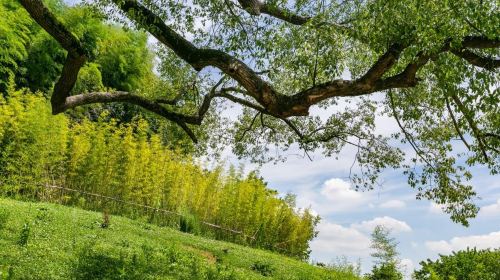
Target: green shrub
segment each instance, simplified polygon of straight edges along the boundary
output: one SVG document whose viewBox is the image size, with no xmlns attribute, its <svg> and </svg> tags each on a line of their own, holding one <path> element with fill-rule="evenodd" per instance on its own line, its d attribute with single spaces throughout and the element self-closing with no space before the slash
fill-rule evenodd
<svg viewBox="0 0 500 280">
<path fill-rule="evenodd" d="M 271 264 L 261 261 L 256 261 L 251 267 L 251 269 L 259 273 L 264 276 L 272 276 L 275 270 L 271 265 Z"/>
<path fill-rule="evenodd" d="M 30 226 L 28 222 L 24 223 L 23 227 L 19 236 L 18 243 L 18 245 L 22 246 L 26 246 L 27 245 L 30 233 Z"/>
<path fill-rule="evenodd" d="M 104 86 L 102 82 L 102 76 L 97 64 L 93 63 L 89 63 L 80 69 L 79 73 L 78 78 L 72 91 L 74 95 L 75 94 L 79 94 L 103 90 Z"/>
<path fill-rule="evenodd" d="M 11 266 L 4 267 L 0 266 L 0 280 L 8 280 L 13 279 L 13 267 Z"/>
<path fill-rule="evenodd" d="M 397 267 L 395 263 L 385 263 L 378 266 L 374 266 L 372 269 L 371 273 L 366 276 L 366 280 L 402 280 L 403 276 L 401 272 L 399 272 Z"/>
<path fill-rule="evenodd" d="M 185 210 L 180 213 L 182 213 L 179 222 L 179 227 L 180 231 L 188 233 L 197 234 L 201 233 L 200 224 L 198 220 L 190 211 L 186 210 Z"/>
<path fill-rule="evenodd" d="M 488 250 L 467 249 L 466 250 L 455 252 L 448 256 L 442 255 L 435 261 L 428 260 L 420 262 L 421 268 L 415 271 L 413 276 L 415 280 L 447 280 L 451 279 L 468 280 L 495 280 L 500 279 L 500 249 Z"/>
</svg>

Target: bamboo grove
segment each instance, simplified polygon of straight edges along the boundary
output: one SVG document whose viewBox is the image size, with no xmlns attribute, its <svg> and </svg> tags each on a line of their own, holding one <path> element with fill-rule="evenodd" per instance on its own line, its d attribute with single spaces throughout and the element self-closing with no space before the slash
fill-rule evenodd
<svg viewBox="0 0 500 280">
<path fill-rule="evenodd" d="M 84 208 L 143 219 L 157 224 L 176 227 L 183 226 L 192 233 L 280 252 L 301 259 L 307 258 L 309 253 L 308 243 L 315 235 L 315 226 L 319 219 L 307 209 L 295 209 L 293 194 L 282 198 L 254 173 L 245 176 L 234 167 L 227 171 L 221 166 L 208 170 L 197 165 L 191 157 L 162 144 L 160 134 L 149 132 L 149 125 L 144 119 L 138 118 L 131 122 L 119 125 L 103 113 L 97 121 L 81 120 L 75 121 L 64 115 L 51 116 L 49 103 L 42 95 L 30 93 L 27 89 L 15 90 L 11 87 L 5 97 L 0 97 L 0 190 L 3 195 L 20 198 L 55 201 Z M 45 184 L 56 185 L 92 193 L 110 196 L 135 203 L 168 210 L 183 215 L 165 215 L 118 203 L 92 199 L 80 194 L 49 190 L 39 187 Z M 238 234 L 202 225 L 201 220 L 243 232 Z"/>
</svg>

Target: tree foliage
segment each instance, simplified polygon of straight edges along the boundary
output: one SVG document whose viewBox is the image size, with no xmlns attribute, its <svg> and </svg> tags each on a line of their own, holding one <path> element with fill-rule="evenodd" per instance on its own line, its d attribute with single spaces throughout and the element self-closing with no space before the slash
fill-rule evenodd
<svg viewBox="0 0 500 280">
<path fill-rule="evenodd" d="M 39 94 L 32 94 L 26 89 L 16 91 L 10 87 L 7 99 L 0 96 L 0 194 L 27 199 L 47 199 L 95 210 L 105 210 L 115 214 L 146 219 L 151 222 L 175 227 L 188 225 L 190 229 L 197 228 L 196 232 L 213 238 L 235 242 L 279 252 L 300 259 L 307 259 L 309 252 L 309 243 L 316 235 L 315 227 L 320 219 L 307 209 L 296 209 L 293 195 L 282 199 L 255 172 L 246 175 L 232 167 L 227 173 L 221 165 L 210 170 L 202 167 L 176 148 L 163 144 L 161 135 L 150 130 L 150 125 L 140 117 L 131 122 L 119 125 L 104 114 L 95 122 L 87 120 L 72 121 L 64 115 L 51 116 L 50 106 L 45 98 Z M 53 191 L 45 189 L 48 184 L 106 196 L 141 205 L 168 210 L 171 214 L 165 215 L 139 207 L 131 207 L 126 204 L 111 201 L 94 199 L 81 193 Z M 212 227 L 207 224 L 214 224 L 219 227 Z M 174 213 L 182 214 L 181 219 Z"/>
<path fill-rule="evenodd" d="M 376 185 L 378 175 L 384 168 L 402 168 L 419 199 L 425 198 L 443 205 L 454 221 L 467 225 L 467 219 L 475 216 L 478 210 L 474 203 L 476 194 L 469 182 L 471 175 L 467 167 L 478 165 L 485 166 L 493 174 L 497 174 L 500 167 L 500 135 L 498 75 L 500 42 L 498 5 L 494 1 L 374 0 L 339 1 L 317 0 L 313 1 L 199 0 L 180 2 L 165 0 L 140 1 L 136 0 L 109 0 L 87 1 L 90 9 L 126 26 L 148 31 L 158 42 L 160 64 L 168 65 L 159 73 L 167 84 L 164 96 L 150 96 L 133 87 L 133 82 L 128 90 L 71 94 L 80 68 L 88 61 L 94 61 L 95 42 L 113 37 L 103 34 L 93 37 L 71 25 L 71 21 L 45 8 L 42 0 L 20 0 L 27 11 L 67 52 L 61 76 L 55 85 L 51 101 L 53 113 L 60 113 L 79 106 L 97 103 L 124 102 L 142 107 L 173 122 L 195 140 L 212 141 L 223 147 L 231 145 L 235 154 L 260 162 L 280 159 L 284 153 L 269 153 L 271 148 L 281 152 L 298 148 L 308 153 L 318 150 L 327 155 L 335 155 L 349 145 L 358 150 L 355 157 L 359 170 L 352 178 L 357 188 L 369 189 Z M 388 137 L 379 135 L 375 129 L 375 119 L 381 115 L 395 119 L 401 131 Z M 220 116 L 227 103 L 222 99 L 245 107 L 237 120 L 226 121 Z M 108 64 L 118 76 L 121 72 L 122 56 L 108 56 L 113 59 Z M 326 119 L 310 115 L 310 111 L 321 107 L 330 116 Z M 214 128 L 210 126 L 215 120 L 227 125 Z M 400 141 L 411 149 L 401 148 Z M 208 129 L 193 128 L 202 125 Z"/>
<path fill-rule="evenodd" d="M 25 70 L 20 64 L 27 56 L 26 46 L 29 42 L 31 35 L 30 29 L 32 21 L 27 13 L 23 10 L 21 6 L 17 5 L 14 1 L 7 0 L 0 3 L 0 49 L 3 51 L 0 51 L 0 91 L 4 93 L 7 88 L 9 79 L 13 78 L 18 75 L 23 73 Z"/>
<path fill-rule="evenodd" d="M 390 236 L 390 231 L 383 226 L 377 225 L 372 233 L 372 243 L 371 248 L 375 250 L 371 255 L 374 259 L 376 264 L 373 267 L 371 272 L 366 275 L 367 280 L 403 280 L 403 275 L 399 270 L 400 262 L 398 257 L 399 253 L 397 251 L 397 243 L 394 238 Z"/>
<path fill-rule="evenodd" d="M 80 38 L 85 47 L 89 49 L 92 62 L 82 67 L 87 70 L 91 67 L 95 75 L 102 77 L 102 83 L 107 88 L 130 91 L 139 89 L 152 74 L 153 56 L 151 51 L 147 46 L 147 37 L 145 33 L 132 30 L 125 30 L 115 25 L 106 23 L 103 15 L 93 12 L 90 8 L 82 6 L 67 7 L 61 0 L 46 1 L 48 6 L 72 32 Z M 61 73 L 67 52 L 59 45 L 57 41 L 38 26 L 17 1 L 6 0 L 0 5 L 2 46 L 1 56 L 3 92 L 5 90 L 9 75 L 15 76 L 19 86 L 26 86 L 35 91 L 50 92 Z M 81 88 L 81 82 L 79 87 L 75 88 L 73 93 L 80 93 L 104 90 L 104 87 L 97 87 Z M 79 76 L 77 83 L 84 79 L 89 79 L 85 69 Z"/>
<path fill-rule="evenodd" d="M 480 279 L 489 280 L 498 279 L 500 276 L 500 249 L 494 249 L 480 250 L 468 248 L 465 250 L 454 252 L 450 255 L 440 255 L 438 259 L 434 261 L 429 259 L 425 261 L 420 262 L 421 268 L 414 272 L 414 279 L 419 280 L 451 280 L 455 279 L 472 280 Z"/>
</svg>

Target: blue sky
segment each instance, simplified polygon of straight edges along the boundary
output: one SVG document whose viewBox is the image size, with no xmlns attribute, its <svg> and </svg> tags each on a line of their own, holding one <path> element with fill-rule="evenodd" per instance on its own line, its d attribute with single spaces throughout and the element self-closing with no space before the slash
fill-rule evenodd
<svg viewBox="0 0 500 280">
<path fill-rule="evenodd" d="M 416 192 L 409 187 L 401 170 L 385 170 L 380 177 L 382 185 L 370 192 L 354 192 L 347 177 L 353 154 L 346 151 L 337 160 L 319 155 L 315 155 L 314 160 L 298 157 L 289 157 L 288 161 L 277 165 L 267 164 L 260 168 L 261 174 L 271 187 L 276 189 L 281 193 L 291 192 L 297 194 L 298 207 L 310 207 L 321 216 L 322 220 L 318 228 L 320 232 L 318 236 L 311 244 L 311 259 L 323 262 L 331 262 L 343 256 L 352 261 L 361 260 L 363 271 L 368 271 L 372 264 L 370 253 L 370 233 L 378 223 L 392 229 L 393 236 L 399 241 L 399 250 L 402 258 L 409 271 L 418 266 L 418 262 L 428 258 L 435 259 L 439 253 L 446 254 L 454 250 L 458 250 L 476 246 L 480 248 L 500 247 L 500 176 L 490 176 L 486 168 L 477 167 L 471 170 L 475 176 L 472 182 L 480 198 L 477 203 L 482 208 L 477 218 L 473 220 L 468 228 L 452 222 L 447 214 L 443 213 L 438 205 L 425 200 L 419 201 L 415 199 Z M 393 125 L 390 120 L 378 120 L 377 125 L 386 129 Z"/>
<path fill-rule="evenodd" d="M 376 225 L 383 225 L 390 229 L 399 243 L 398 247 L 402 264 L 406 268 L 408 280 L 410 274 L 420 261 L 428 259 L 436 259 L 439 254 L 446 254 L 469 247 L 486 248 L 500 248 L 500 175 L 492 176 L 487 168 L 480 166 L 469 169 L 474 176 L 471 182 L 478 195 L 477 204 L 481 209 L 477 217 L 470 221 L 470 227 L 465 227 L 451 221 L 448 215 L 442 212 L 440 206 L 425 200 L 415 200 L 416 193 L 407 183 L 407 177 L 403 175 L 403 170 L 385 169 L 379 179 L 381 185 L 369 192 L 356 192 L 351 186 L 348 176 L 356 152 L 354 147 L 346 147 L 337 158 L 326 157 L 318 153 L 312 155 L 312 162 L 308 157 L 296 156 L 303 153 L 298 150 L 290 151 L 287 161 L 275 164 L 269 163 L 259 167 L 246 162 L 246 170 L 258 169 L 270 188 L 277 189 L 282 196 L 289 192 L 296 194 L 298 207 L 303 208 L 309 207 L 323 218 L 318 226 L 319 236 L 311 242 L 311 260 L 327 263 L 331 263 L 345 257 L 350 262 L 361 262 L 362 271 L 367 272 L 371 269 L 372 263 L 370 244 L 370 234 Z M 377 116 L 375 132 L 387 136 L 400 130 L 394 119 Z M 331 107 L 324 110 L 312 108 L 311 114 L 326 118 L 338 108 Z M 242 110 L 236 106 L 224 112 L 225 116 L 231 119 Z M 462 143 L 458 141 L 452 144 L 456 151 L 463 151 Z M 229 154 L 227 159 L 236 166 L 242 163 Z M 413 151 L 406 146 L 399 147 L 411 157 Z M 379 101 L 382 97 L 382 93 L 377 93 L 372 98 Z M 340 103 L 339 107 L 353 106 Z"/>
</svg>

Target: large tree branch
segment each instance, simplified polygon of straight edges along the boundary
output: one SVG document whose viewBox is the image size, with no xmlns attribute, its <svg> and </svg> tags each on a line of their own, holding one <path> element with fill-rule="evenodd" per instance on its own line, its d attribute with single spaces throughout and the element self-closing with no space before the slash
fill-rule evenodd
<svg viewBox="0 0 500 280">
<path fill-rule="evenodd" d="M 500 59 L 486 58 L 476 54 L 473 52 L 467 49 L 461 49 L 459 50 L 451 50 L 451 52 L 455 55 L 464 59 L 471 64 L 488 70 L 492 70 L 497 68 L 500 67 Z"/>
<path fill-rule="evenodd" d="M 51 99 L 52 113 L 57 114 L 65 111 L 64 105 L 67 99 L 70 95 L 71 91 L 76 83 L 79 71 L 86 61 L 86 56 L 73 56 L 72 54 L 68 53 L 67 57 L 60 76 L 54 87 L 53 93 Z"/>
<path fill-rule="evenodd" d="M 68 51 L 69 54 L 75 57 L 85 55 L 86 52 L 83 46 L 77 37 L 70 32 L 55 16 L 43 3 L 41 0 L 19 0 L 21 4 L 28 12 L 33 19 L 57 41 L 59 42 L 64 49 Z"/>
<path fill-rule="evenodd" d="M 123 102 L 137 105 L 168 119 L 177 122 L 182 121 L 191 124 L 199 124 L 200 122 L 196 116 L 189 116 L 174 112 L 162 106 L 159 102 L 153 101 L 138 95 L 127 92 L 119 91 L 114 92 L 96 92 L 74 95 L 67 98 L 63 106 L 63 111 L 80 106 L 99 103 L 104 103 Z"/>
<path fill-rule="evenodd" d="M 482 36 L 467 36 L 463 39 L 462 43 L 462 47 L 466 48 L 481 49 L 492 48 L 496 48 L 500 47 L 500 38 L 489 38 Z"/>
<path fill-rule="evenodd" d="M 42 0 L 20 0 L 22 4 L 35 20 L 69 52 L 60 78 L 55 86 L 51 102 L 55 114 L 80 105 L 111 102 L 127 102 L 135 104 L 160 115 L 179 124 L 185 129 L 186 123 L 199 125 L 209 108 L 211 101 L 214 97 L 223 97 L 242 105 L 281 119 L 293 116 L 307 115 L 310 107 L 328 98 L 346 96 L 358 96 L 395 88 L 413 87 L 419 82 L 415 74 L 433 57 L 442 52 L 451 51 L 474 65 L 490 69 L 499 67 L 498 61 L 491 61 L 472 53 L 468 49 L 496 48 L 500 46 L 500 40 L 476 36 L 465 37 L 458 48 L 452 47 L 449 41 L 435 54 L 419 54 L 401 73 L 388 77 L 384 77 L 398 60 L 406 45 L 394 44 L 374 62 L 364 75 L 355 80 L 333 80 L 287 96 L 275 91 L 270 83 L 264 80 L 244 62 L 220 50 L 199 48 L 187 40 L 165 24 L 164 20 L 136 0 L 112 0 L 128 17 L 147 30 L 161 42 L 171 49 L 197 71 L 209 66 L 216 67 L 233 79 L 244 89 L 238 92 L 253 98 L 258 104 L 229 94 L 234 88 L 215 91 L 216 86 L 204 99 L 197 116 L 188 116 L 171 111 L 159 104 L 166 100 L 151 101 L 129 93 L 97 93 L 69 96 L 76 81 L 79 69 L 84 65 L 87 57 L 86 52 L 81 43 L 43 4 Z M 303 19 L 288 12 L 271 6 L 258 0 L 239 0 L 240 4 L 254 14 L 264 13 L 297 23 Z"/>
<path fill-rule="evenodd" d="M 257 0 L 238 0 L 243 9 L 247 11 L 250 15 L 260 15 L 261 13 L 266 14 L 290 23 L 296 25 L 302 25 L 308 22 L 312 17 L 297 15 L 290 11 L 285 9 L 281 9 L 264 2 Z"/>
<path fill-rule="evenodd" d="M 181 58 L 191 65 L 195 70 L 199 71 L 208 66 L 213 66 L 218 68 L 236 81 L 247 90 L 248 94 L 257 100 L 260 104 L 268 104 L 273 103 L 277 94 L 269 83 L 265 82 L 261 77 L 242 61 L 224 52 L 213 49 L 206 49 L 198 48 L 165 24 L 164 20 L 135 0 L 113 0 L 114 3 L 131 19 L 150 32 L 156 38 L 171 49 Z"/>
<path fill-rule="evenodd" d="M 451 98 L 466 120 L 473 134 L 477 141 L 479 149 L 480 149 L 487 163 L 489 160 L 488 154 L 487 154 L 483 138 L 480 136 L 482 135 L 473 118 L 474 114 L 467 109 L 467 108 L 456 94 L 451 94 Z"/>
<path fill-rule="evenodd" d="M 20 0 L 21 4 L 28 12 L 33 19 L 45 30 L 68 52 L 65 63 L 63 67 L 61 75 L 54 87 L 54 91 L 51 98 L 52 112 L 56 114 L 64 111 L 63 106 L 65 100 L 69 95 L 75 84 L 80 68 L 83 66 L 87 59 L 86 51 L 78 38 L 71 33 L 44 5 L 41 0 Z"/>
</svg>

